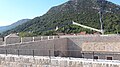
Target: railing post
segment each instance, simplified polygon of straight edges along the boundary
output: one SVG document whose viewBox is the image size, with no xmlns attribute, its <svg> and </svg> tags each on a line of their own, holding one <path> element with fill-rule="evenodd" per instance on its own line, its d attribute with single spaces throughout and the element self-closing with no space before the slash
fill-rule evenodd
<svg viewBox="0 0 120 67">
<path fill-rule="evenodd" d="M 5 50 L 6 52 L 5 51 L 7 57 L 7 50 Z"/>
<path fill-rule="evenodd" d="M 72 59 L 70 58 L 71 54 L 71 51 L 69 49 L 69 59 Z"/>
<path fill-rule="evenodd" d="M 77 55 L 77 50 L 75 50 L 71 53 L 75 53 L 75 58 L 79 57 Z"/>
<path fill-rule="evenodd" d="M 35 37 L 31 38 L 34 39 L 32 41 L 34 42 L 35 41 Z"/>
<path fill-rule="evenodd" d="M 41 40 L 43 40 L 43 36 L 41 36 Z"/>
<path fill-rule="evenodd" d="M 34 50 L 32 50 L 33 54 L 33 58 L 34 56 Z"/>
<path fill-rule="evenodd" d="M 49 49 L 49 58 L 51 59 L 51 55 L 50 54 L 51 54 Z"/>
<path fill-rule="evenodd" d="M 19 55 L 19 49 L 17 50 L 18 52 L 18 57 Z"/>
<path fill-rule="evenodd" d="M 47 36 L 48 40 L 50 39 L 49 35 L 48 38 Z"/>
<path fill-rule="evenodd" d="M 82 53 L 82 58 L 84 58 L 84 53 Z"/>
<path fill-rule="evenodd" d="M 93 53 L 93 62 L 94 60 L 94 51 Z"/>
<path fill-rule="evenodd" d="M 21 43 L 23 43 L 23 38 L 21 36 Z"/>
<path fill-rule="evenodd" d="M 53 36 L 53 40 L 55 37 L 56 36 Z"/>
</svg>

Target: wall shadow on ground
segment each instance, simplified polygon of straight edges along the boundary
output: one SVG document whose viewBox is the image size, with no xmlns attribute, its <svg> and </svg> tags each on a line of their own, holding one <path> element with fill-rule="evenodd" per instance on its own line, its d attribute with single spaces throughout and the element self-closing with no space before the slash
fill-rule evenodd
<svg viewBox="0 0 120 67">
<path fill-rule="evenodd" d="M 67 41 L 67 45 L 68 49 L 67 47 L 68 53 L 68 54 L 70 57 L 81 58 L 82 58 L 82 52 L 81 54 L 82 50 L 82 48 L 78 45 L 80 44 L 75 44 L 73 40 L 72 42 L 72 40 L 68 38 Z"/>
</svg>

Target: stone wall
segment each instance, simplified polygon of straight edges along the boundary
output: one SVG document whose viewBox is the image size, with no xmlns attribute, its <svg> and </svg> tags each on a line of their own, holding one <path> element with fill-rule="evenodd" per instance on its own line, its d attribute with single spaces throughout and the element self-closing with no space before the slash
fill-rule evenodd
<svg viewBox="0 0 120 67">
<path fill-rule="evenodd" d="M 33 41 L 33 37 L 22 37 L 21 41 L 22 39 L 22 42 L 28 42 Z"/>
<path fill-rule="evenodd" d="M 0 38 L 0 44 L 1 46 L 4 42 L 3 43 L 3 38 Z"/>
<path fill-rule="evenodd" d="M 119 42 L 120 40 L 120 36 L 119 35 L 117 36 L 105 36 L 91 35 L 82 35 L 80 36 L 60 36 L 60 38 L 67 38 L 74 42 L 74 43 L 78 45 L 84 42 Z"/>
<path fill-rule="evenodd" d="M 39 37 L 34 37 L 34 41 L 38 41 L 41 40 L 41 36 L 37 36 Z"/>
<path fill-rule="evenodd" d="M 20 37 L 9 37 L 5 39 L 5 44 L 11 44 L 16 43 L 20 43 L 21 41 Z"/>
<path fill-rule="evenodd" d="M 30 56 L 20 56 L 10 55 L 6 56 L 4 55 L 0 55 L 0 67 L 120 67 L 120 61 L 114 61 L 100 60 L 85 59 L 77 58 L 69 58 L 71 59 L 67 58 L 55 57 L 43 57 L 41 56 L 37 57 L 39 56 L 34 57 Z"/>
<path fill-rule="evenodd" d="M 38 36 L 36 37 L 8 37 L 5 39 L 5 43 L 6 45 L 18 43 L 30 42 L 33 41 L 46 40 L 58 39 L 58 36 Z M 3 45 L 3 43 L 1 41 L 3 41 L 3 39 L 1 37 L 0 40 L 0 44 Z"/>
<path fill-rule="evenodd" d="M 85 53 L 84 54 L 84 58 L 93 59 L 94 56 L 97 56 L 99 60 L 100 59 L 104 59 L 108 60 L 107 57 L 112 57 L 112 60 L 120 60 L 120 54 L 118 53 L 105 52 L 94 52 L 94 55 L 93 52 L 88 52 L 90 53 L 87 52 Z M 94 57 L 94 59 L 95 59 L 95 58 Z"/>
<path fill-rule="evenodd" d="M 18 54 L 18 51 L 16 50 L 19 50 L 19 54 L 26 55 L 33 55 L 32 49 L 33 51 L 34 49 L 34 55 L 37 56 L 41 56 L 41 55 L 45 56 L 49 56 L 49 53 L 52 57 L 56 52 L 55 51 L 59 52 L 58 53 L 59 56 L 61 53 L 61 56 L 66 56 L 66 52 L 64 51 L 67 51 L 67 39 L 63 38 L 60 39 L 48 40 L 41 41 L 29 42 L 25 43 L 13 44 L 5 46 L 0 46 L 0 53 L 3 54 L 3 53 L 6 54 L 6 51 L 4 50 L 7 50 L 7 53 L 12 54 Z M 50 49 L 50 53 L 49 51 Z"/>
<path fill-rule="evenodd" d="M 97 36 L 99 35 L 95 36 L 88 35 L 84 36 L 73 36 L 63 37 L 57 38 L 59 37 L 46 36 L 42 37 L 44 36 L 36 37 L 31 37 L 27 39 L 28 38 L 23 38 L 23 43 L 15 44 L 11 44 L 7 46 L 1 46 L 0 49 L 6 49 L 7 49 L 9 54 L 11 53 L 12 54 L 16 54 L 18 53 L 17 50 L 20 50 L 20 54 L 25 55 L 32 55 L 33 53 L 32 49 L 33 50 L 35 50 L 34 52 L 36 56 L 42 56 L 40 55 L 48 56 L 49 54 L 49 50 L 51 50 L 51 55 L 62 56 L 67 56 L 80 58 L 83 57 L 82 54 L 83 51 L 99 51 L 97 52 L 101 51 L 101 53 L 103 52 L 102 51 L 110 52 L 114 51 L 115 52 L 120 52 L 119 48 L 120 46 L 119 47 L 120 40 L 120 36 Z M 98 55 L 103 55 L 104 57 L 103 59 L 108 55 L 104 54 L 104 56 L 103 54 L 97 54 Z M 4 53 L 5 55 L 5 51 L 2 51 L 0 50 L 0 53 Z M 92 54 L 89 54 L 88 56 L 92 57 Z M 114 54 L 115 53 L 110 54 L 113 56 Z M 87 58 L 87 56 L 83 56 Z M 102 58 L 102 56 L 100 57 Z M 57 39 L 54 39 L 55 38 Z M 33 39 L 35 40 L 32 40 Z M 28 41 L 30 42 L 27 42 Z"/>
<path fill-rule="evenodd" d="M 99 51 L 100 53 L 100 51 L 104 52 L 108 52 L 106 51 L 111 52 L 120 52 L 120 42 L 85 42 L 87 43 L 83 43 L 82 46 L 82 51 Z"/>
<path fill-rule="evenodd" d="M 61 38 L 68 38 L 68 50 L 73 50 L 75 51 L 70 51 L 71 55 L 75 57 L 82 57 L 89 58 L 93 58 L 93 54 L 88 52 L 96 52 L 95 56 L 96 54 L 99 58 L 100 59 L 106 59 L 106 57 L 113 57 L 113 60 L 120 60 L 119 55 L 120 57 L 119 51 L 120 53 L 120 48 L 119 50 L 120 46 L 120 36 L 101 36 L 95 35 L 97 36 L 87 35 L 83 36 L 85 35 L 81 36 L 61 36 Z M 104 52 L 109 52 L 109 54 L 107 53 Z M 81 54 L 85 53 L 84 54 L 84 55 Z M 118 52 L 117 54 L 115 53 Z"/>
</svg>

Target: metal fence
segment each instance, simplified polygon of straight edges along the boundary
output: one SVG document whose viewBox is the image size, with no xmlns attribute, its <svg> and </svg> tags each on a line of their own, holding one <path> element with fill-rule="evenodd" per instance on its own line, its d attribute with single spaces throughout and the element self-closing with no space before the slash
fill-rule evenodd
<svg viewBox="0 0 120 67">
<path fill-rule="evenodd" d="M 20 56 L 18 55 L 25 55 L 34 56 L 32 57 L 37 56 L 46 56 L 53 57 L 51 56 L 58 57 L 75 57 L 82 58 L 81 51 L 75 50 L 45 50 L 31 49 L 0 49 L 0 54 L 5 54 L 7 56 L 9 54 L 16 55 Z"/>
<path fill-rule="evenodd" d="M 18 55 L 18 56 L 22 55 L 29 56 L 34 56 L 32 57 L 37 56 L 41 56 L 56 57 L 60 57 L 75 58 L 82 58 L 93 59 L 98 60 L 96 59 L 100 59 L 115 60 L 120 60 L 120 52 L 82 52 L 79 50 L 47 50 L 33 49 L 0 49 L 0 54 L 2 54 L 6 55 L 6 56 L 10 54 L 14 55 Z"/>
</svg>

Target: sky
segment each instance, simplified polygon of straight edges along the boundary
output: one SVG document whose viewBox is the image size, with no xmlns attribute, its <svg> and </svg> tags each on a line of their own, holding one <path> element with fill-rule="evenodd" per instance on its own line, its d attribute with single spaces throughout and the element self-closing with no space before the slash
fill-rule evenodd
<svg viewBox="0 0 120 67">
<path fill-rule="evenodd" d="M 65 2 L 69 0 L 0 0 L 0 26 L 10 25 L 11 24 L 19 20 L 29 18 L 27 19 L 31 19 L 35 17 L 40 16 L 46 13 L 52 6 L 56 6 Z"/>
<path fill-rule="evenodd" d="M 47 12 L 51 7 L 56 6 L 63 3 L 69 1 L 67 0 L 0 0 L 0 26 L 4 26 L 9 25 L 19 20 L 24 19 L 31 19 L 38 16 L 41 16 Z M 110 1 L 120 5 L 120 0 L 108 0 Z"/>
<path fill-rule="evenodd" d="M 116 4 L 120 5 L 120 0 L 107 0 L 110 1 Z"/>
</svg>

